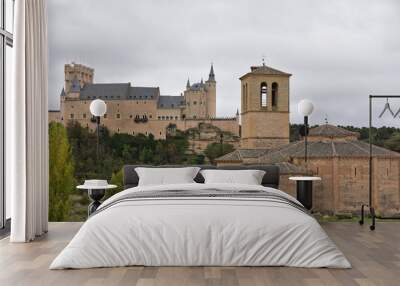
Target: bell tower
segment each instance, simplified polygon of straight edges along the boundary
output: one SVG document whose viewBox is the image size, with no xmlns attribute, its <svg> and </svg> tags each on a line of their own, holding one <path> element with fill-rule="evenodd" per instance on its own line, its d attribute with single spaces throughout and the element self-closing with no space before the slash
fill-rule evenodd
<svg viewBox="0 0 400 286">
<path fill-rule="evenodd" d="M 241 119 L 242 123 L 241 144 L 241 148 L 256 149 L 269 149 L 281 146 L 289 143 L 289 79 L 291 74 L 280 71 L 267 66 L 264 63 L 260 66 L 252 66 L 250 71 L 241 77 Z"/>
</svg>

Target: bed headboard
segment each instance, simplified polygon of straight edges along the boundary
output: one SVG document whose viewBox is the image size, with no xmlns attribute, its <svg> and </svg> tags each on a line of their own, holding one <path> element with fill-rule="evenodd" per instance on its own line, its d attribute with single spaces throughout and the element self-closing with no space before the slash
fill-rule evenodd
<svg viewBox="0 0 400 286">
<path fill-rule="evenodd" d="M 197 165 L 202 169 L 209 169 L 232 170 L 242 170 L 251 169 L 262 170 L 267 171 L 263 178 L 262 183 L 263 186 L 277 188 L 279 187 L 279 177 L 280 173 L 279 171 L 279 167 L 274 165 L 248 165 L 240 166 L 236 165 L 228 166 L 223 166 L 219 167 L 207 165 Z M 185 167 L 181 165 L 163 165 L 159 166 L 143 165 L 125 165 L 123 168 L 123 184 L 125 189 L 138 186 L 139 178 L 135 170 L 136 167 L 141 167 L 158 168 L 162 167 L 167 168 L 172 168 Z M 204 183 L 204 179 L 199 172 L 194 180 L 198 183 Z"/>
</svg>

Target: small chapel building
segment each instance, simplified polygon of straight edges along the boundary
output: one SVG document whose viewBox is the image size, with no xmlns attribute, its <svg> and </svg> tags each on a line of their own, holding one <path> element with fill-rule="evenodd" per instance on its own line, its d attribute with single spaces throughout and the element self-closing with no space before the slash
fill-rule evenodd
<svg viewBox="0 0 400 286">
<path fill-rule="evenodd" d="M 318 127 L 310 129 L 308 140 L 308 159 L 306 164 L 304 158 L 305 145 L 304 140 L 296 141 L 276 148 L 261 150 L 254 152 L 239 149 L 216 160 L 218 165 L 230 164 L 276 164 L 280 165 L 285 162 L 302 168 L 303 172 L 308 172 L 316 176 L 320 176 L 322 180 L 314 185 L 313 197 L 314 211 L 326 214 L 349 214 L 358 213 L 362 204 L 368 202 L 369 182 L 369 143 L 358 140 L 359 134 L 327 123 Z M 400 216 L 400 154 L 384 148 L 373 145 L 372 152 L 373 161 L 372 176 L 372 199 L 378 215 L 385 217 Z M 295 191 L 295 184 L 288 181 L 287 172 L 281 178 L 280 189 L 293 195 Z"/>
</svg>

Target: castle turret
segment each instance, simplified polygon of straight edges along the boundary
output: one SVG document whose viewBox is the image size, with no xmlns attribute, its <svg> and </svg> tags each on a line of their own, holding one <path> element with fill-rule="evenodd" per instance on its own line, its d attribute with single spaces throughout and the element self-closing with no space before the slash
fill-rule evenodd
<svg viewBox="0 0 400 286">
<path fill-rule="evenodd" d="M 187 90 L 190 89 L 190 84 L 189 77 L 187 81 L 186 88 Z"/>
<path fill-rule="evenodd" d="M 215 83 L 215 76 L 213 66 L 213 64 L 211 64 L 211 67 L 209 75 L 208 81 L 214 81 Z"/>
<path fill-rule="evenodd" d="M 76 93 L 77 86 L 78 84 L 81 89 L 85 84 L 92 84 L 93 82 L 94 73 L 94 69 L 88 67 L 80 64 L 70 63 L 72 64 L 66 64 L 64 67 L 64 71 L 65 79 L 64 88 L 67 95 L 71 92 L 72 92 L 72 86 L 74 82 L 75 84 L 74 88 Z"/>
<path fill-rule="evenodd" d="M 211 118 L 215 118 L 216 116 L 216 84 L 214 71 L 212 63 L 211 66 L 208 80 L 204 83 L 206 83 L 207 97 L 207 117 Z"/>
</svg>

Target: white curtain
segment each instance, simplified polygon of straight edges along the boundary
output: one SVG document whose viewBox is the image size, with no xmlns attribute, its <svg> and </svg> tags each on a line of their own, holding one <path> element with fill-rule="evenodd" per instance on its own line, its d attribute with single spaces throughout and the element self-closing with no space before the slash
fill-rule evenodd
<svg viewBox="0 0 400 286">
<path fill-rule="evenodd" d="M 11 231 L 10 242 L 26 242 L 30 241 L 46 232 L 48 228 L 48 113 L 48 72 L 47 17 L 46 0 L 15 0 L 14 48 L 13 96 L 5 100 L 7 108 L 6 115 L 6 185 L 11 191 Z"/>
</svg>

